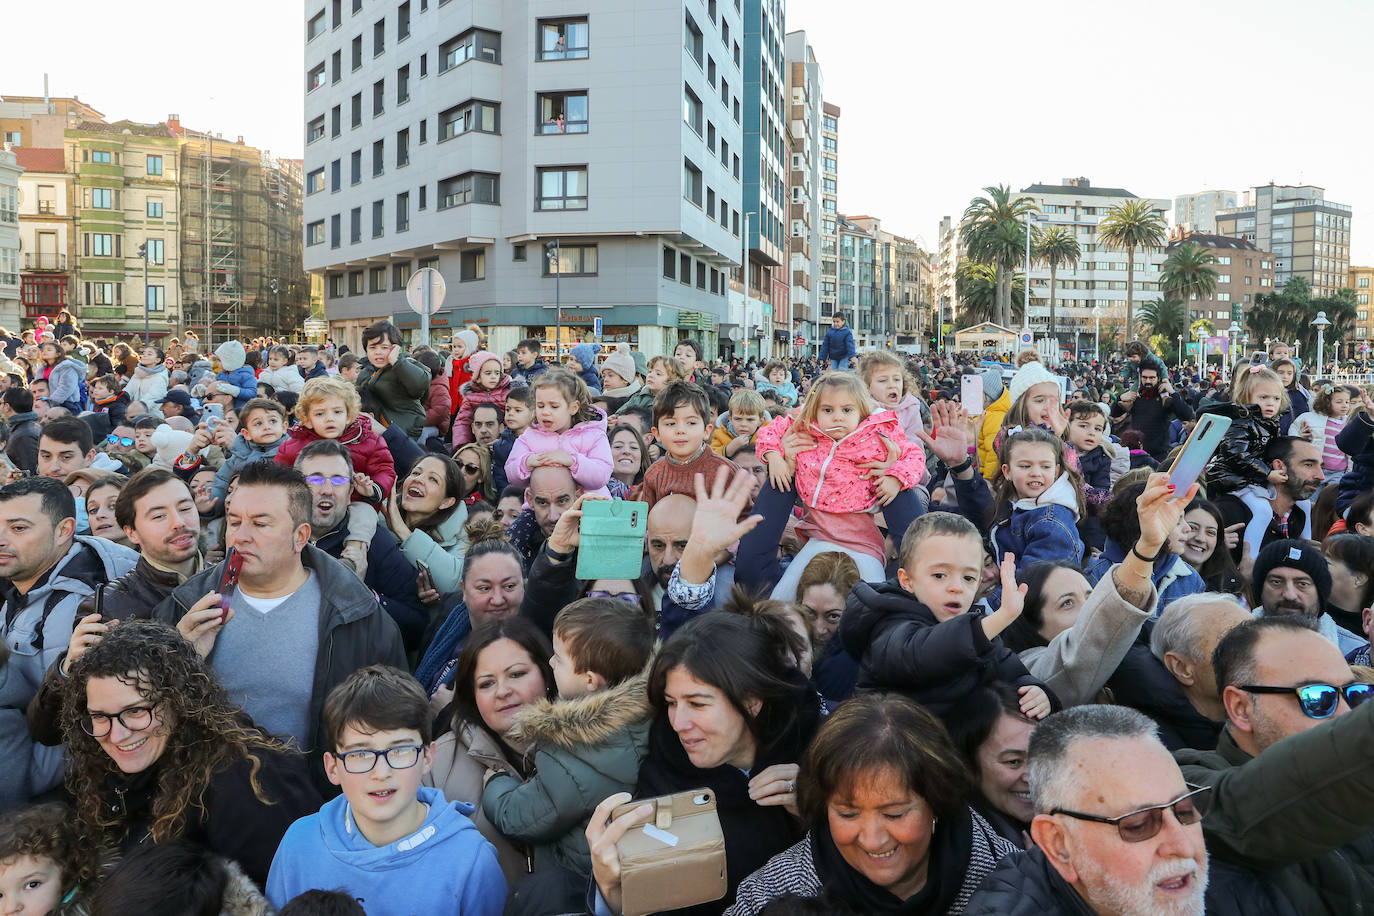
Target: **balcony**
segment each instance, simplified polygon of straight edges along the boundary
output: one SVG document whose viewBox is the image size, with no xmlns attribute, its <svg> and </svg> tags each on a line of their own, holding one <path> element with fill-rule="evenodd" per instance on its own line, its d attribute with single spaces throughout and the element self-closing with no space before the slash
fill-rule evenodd
<svg viewBox="0 0 1374 916">
<path fill-rule="evenodd" d="M 68 270 L 66 253 L 27 252 L 24 256 L 24 270 L 31 271 L 64 271 Z"/>
</svg>

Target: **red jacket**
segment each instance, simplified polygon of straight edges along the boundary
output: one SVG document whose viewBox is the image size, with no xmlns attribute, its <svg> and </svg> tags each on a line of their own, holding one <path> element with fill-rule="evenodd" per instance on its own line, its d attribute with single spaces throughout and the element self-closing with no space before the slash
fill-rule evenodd
<svg viewBox="0 0 1374 916">
<path fill-rule="evenodd" d="M 449 368 L 448 384 L 449 400 L 452 412 L 456 413 L 462 402 L 461 386 L 470 380 L 472 376 L 468 369 L 468 358 L 451 360 Z"/>
<path fill-rule="evenodd" d="M 396 482 L 396 472 L 391 452 L 381 437 L 373 430 L 370 419 L 359 416 L 347 426 L 338 441 L 347 447 L 351 455 L 355 473 L 365 473 L 380 487 L 383 498 L 390 494 Z M 322 438 L 312 430 L 297 423 L 278 448 L 274 461 L 292 467 L 299 453 L 305 446 Z M 353 501 L 367 501 L 355 493 L 351 496 Z"/>
<path fill-rule="evenodd" d="M 425 426 L 436 427 L 441 438 L 447 436 L 453 414 L 451 397 L 448 384 L 449 380 L 441 376 L 431 379 L 428 399 L 426 403 Z"/>
</svg>

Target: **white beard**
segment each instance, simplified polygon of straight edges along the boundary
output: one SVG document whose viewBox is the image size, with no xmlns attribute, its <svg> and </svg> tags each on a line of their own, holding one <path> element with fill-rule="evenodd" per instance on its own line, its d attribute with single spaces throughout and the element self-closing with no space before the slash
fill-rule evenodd
<svg viewBox="0 0 1374 916">
<path fill-rule="evenodd" d="M 1083 861 L 1074 863 L 1080 877 L 1080 886 L 1092 887 L 1094 900 L 1088 902 L 1097 912 L 1114 916 L 1204 916 L 1207 872 L 1205 867 L 1193 872 L 1195 880 L 1193 891 L 1187 898 L 1166 902 L 1156 898 L 1155 887 L 1157 883 L 1171 876 L 1181 874 L 1186 866 L 1197 867 L 1193 859 L 1175 859 L 1154 865 L 1146 880 L 1135 886 L 1123 886 L 1096 862 Z"/>
</svg>

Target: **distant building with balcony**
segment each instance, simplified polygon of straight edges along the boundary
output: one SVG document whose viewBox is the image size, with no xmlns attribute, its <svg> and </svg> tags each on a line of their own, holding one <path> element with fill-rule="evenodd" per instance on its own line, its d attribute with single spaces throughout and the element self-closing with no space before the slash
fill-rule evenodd
<svg viewBox="0 0 1374 916">
<path fill-rule="evenodd" d="M 1225 334 L 1233 323 L 1244 329 L 1243 313 L 1253 304 L 1255 296 L 1274 292 L 1274 254 L 1259 250 L 1251 240 L 1203 233 L 1175 231 L 1165 249 L 1166 256 L 1182 244 L 1195 243 L 1215 258 L 1212 269 L 1216 272 L 1217 282 L 1213 293 L 1201 299 L 1195 297 L 1186 302 L 1190 321 L 1209 319 L 1219 334 Z"/>
<path fill-rule="evenodd" d="M 28 147 L 15 150 L 24 172 L 20 177 L 19 231 L 21 254 L 21 298 L 24 324 L 30 325 L 41 315 L 53 320 L 59 311 L 69 307 L 74 265 L 73 259 L 76 219 L 73 204 L 73 175 L 66 170 L 64 149 Z"/>
<path fill-rule="evenodd" d="M 849 321 L 857 349 L 871 349 L 885 346 L 885 331 L 877 287 L 878 249 L 876 233 L 857 222 L 842 216 L 837 216 L 838 247 L 837 260 L 837 275 L 838 281 L 836 310 Z M 862 217 L 858 219 L 872 222 L 872 218 Z"/>
<path fill-rule="evenodd" d="M 1325 200 L 1324 189 L 1314 186 L 1283 186 L 1271 184 L 1252 188 L 1249 205 L 1221 211 L 1217 215 L 1217 234 L 1247 238 L 1263 251 L 1271 251 L 1275 259 L 1275 286 L 1281 289 L 1292 276 L 1301 276 L 1309 281 L 1312 297 L 1329 297 L 1348 284 L 1350 265 L 1351 206 Z"/>
<path fill-rule="evenodd" d="M 6 145 L 0 148 L 0 323 L 16 333 L 19 329 L 20 299 L 19 260 L 20 248 L 18 206 L 18 188 L 21 169 L 16 154 Z"/>
<path fill-rule="evenodd" d="M 786 35 L 787 66 L 790 101 L 789 137 L 791 150 L 790 189 L 790 242 L 791 316 L 794 354 L 818 352 L 820 333 L 818 329 L 821 246 L 820 154 L 822 127 L 822 81 L 821 70 L 805 31 L 793 31 Z M 797 339 L 808 341 L 807 345 L 795 346 Z"/>
<path fill-rule="evenodd" d="M 1349 288 L 1355 292 L 1356 312 L 1356 320 L 1353 340 L 1347 339 L 1344 347 L 1346 357 L 1362 356 L 1367 358 L 1370 354 L 1371 341 L 1374 337 L 1374 308 L 1371 308 L 1371 295 L 1374 291 L 1374 266 L 1352 266 L 1349 270 Z"/>
</svg>

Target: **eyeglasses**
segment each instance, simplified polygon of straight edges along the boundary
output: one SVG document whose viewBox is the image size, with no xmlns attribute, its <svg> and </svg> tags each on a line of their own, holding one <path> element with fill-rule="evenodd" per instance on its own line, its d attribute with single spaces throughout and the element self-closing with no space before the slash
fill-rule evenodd
<svg viewBox="0 0 1374 916">
<path fill-rule="evenodd" d="M 308 475 L 305 479 L 309 485 L 318 486 L 324 485 L 326 482 L 332 485 L 339 486 L 352 482 L 349 477 L 341 475 Z"/>
<path fill-rule="evenodd" d="M 351 774 L 363 774 L 371 772 L 375 767 L 378 758 L 385 758 L 389 768 L 393 770 L 402 770 L 414 767 L 419 759 L 422 747 L 417 745 L 393 747 L 385 750 L 363 749 L 345 752 L 337 755 L 343 764 L 345 771 Z"/>
<path fill-rule="evenodd" d="M 481 470 L 481 466 L 476 464 L 461 463 L 460 466 L 463 471 L 471 475 L 479 474 Z"/>
<path fill-rule="evenodd" d="M 136 441 L 130 437 L 123 437 L 113 434 L 109 434 L 106 439 L 107 443 L 111 445 L 120 445 L 124 447 L 133 447 Z"/>
<path fill-rule="evenodd" d="M 634 592 L 611 592 L 600 590 L 590 590 L 585 593 L 584 597 L 589 598 L 607 598 L 614 599 L 637 605 L 640 603 L 641 599 L 638 593 Z"/>
<path fill-rule="evenodd" d="M 99 713 L 89 713 L 80 720 L 81 727 L 87 734 L 95 738 L 103 738 L 111 732 L 113 720 L 117 719 L 124 728 L 132 732 L 141 731 L 149 727 L 152 721 L 153 706 L 138 706 L 128 708 L 114 715 Z"/>
<path fill-rule="evenodd" d="M 1328 684 L 1315 683 L 1290 687 L 1251 685 L 1240 686 L 1241 691 L 1260 694 L 1296 694 L 1302 713 L 1312 719 L 1326 719 L 1333 715 L 1338 705 L 1339 697 L 1343 695 L 1349 707 L 1353 709 L 1374 696 L 1374 684 L 1354 683 L 1339 687 Z"/>
<path fill-rule="evenodd" d="M 1163 827 L 1163 811 L 1170 809 L 1181 826 L 1189 826 L 1198 823 L 1207 814 L 1211 804 L 1210 786 L 1199 787 L 1188 785 L 1190 791 L 1173 801 L 1165 804 L 1144 808 L 1111 818 L 1054 808 L 1049 814 L 1067 816 L 1080 820 L 1106 824 L 1115 826 L 1123 842 L 1136 843 L 1148 840 L 1156 836 Z"/>
</svg>

